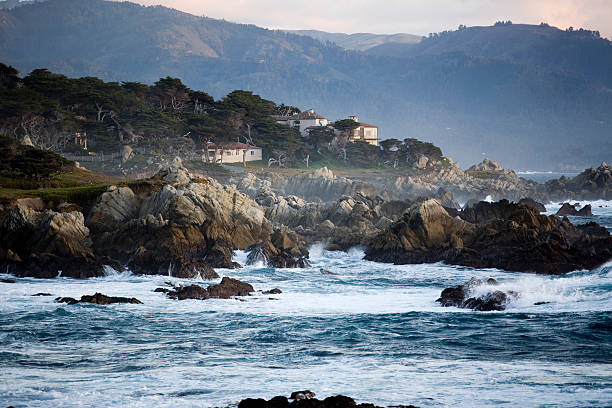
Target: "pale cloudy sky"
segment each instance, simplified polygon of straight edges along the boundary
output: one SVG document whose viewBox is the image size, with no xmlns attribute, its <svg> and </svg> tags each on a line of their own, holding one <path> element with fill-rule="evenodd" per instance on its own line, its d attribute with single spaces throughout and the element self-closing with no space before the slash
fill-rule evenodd
<svg viewBox="0 0 612 408">
<path fill-rule="evenodd" d="M 422 35 L 456 28 L 459 24 L 472 25 L 489 25 L 499 20 L 537 24 L 543 21 L 563 29 L 570 26 L 599 30 L 604 37 L 612 37 L 612 0 L 283 0 L 134 0 L 139 3 L 147 5 L 160 4 L 198 15 L 225 19 L 233 22 L 250 23 L 269 28 L 304 29 L 317 29 L 326 31 L 351 33 L 358 32 L 391 33 L 403 32 Z"/>
</svg>

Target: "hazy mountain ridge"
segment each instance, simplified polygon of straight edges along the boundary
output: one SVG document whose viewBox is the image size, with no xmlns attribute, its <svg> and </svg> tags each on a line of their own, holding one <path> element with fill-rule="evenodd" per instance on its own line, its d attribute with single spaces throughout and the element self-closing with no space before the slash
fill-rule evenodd
<svg viewBox="0 0 612 408">
<path fill-rule="evenodd" d="M 452 39 L 466 36 L 472 29 L 427 39 L 416 45 L 404 45 L 392 55 L 372 55 L 351 51 L 304 36 L 195 16 L 162 7 L 145 7 L 129 3 L 107 2 L 100 0 L 49 0 L 48 2 L 0 11 L 0 59 L 25 72 L 42 66 L 72 76 L 94 75 L 107 80 L 136 80 L 150 83 L 168 75 L 182 78 L 190 88 L 203 90 L 218 98 L 235 89 L 248 89 L 274 101 L 314 109 L 332 119 L 358 113 L 362 120 L 379 125 L 381 137 L 401 139 L 411 137 L 433 141 L 465 166 L 480 161 L 482 152 L 510 167 L 545 169 L 594 166 L 609 158 L 612 148 L 611 133 L 612 94 L 606 85 L 607 74 L 599 61 L 607 61 L 612 51 L 591 58 L 588 64 L 566 63 L 563 70 L 537 63 L 539 56 L 523 57 L 540 49 L 526 45 L 510 59 L 506 47 L 490 55 L 473 55 L 480 45 L 451 48 Z M 529 26 L 527 33 L 566 32 L 545 27 Z M 505 26 L 491 28 L 502 40 L 512 29 Z M 608 40 L 592 38 L 598 51 Z M 571 61 L 578 58 L 570 53 L 567 58 Z M 577 32 L 566 35 L 585 36 Z"/>
<path fill-rule="evenodd" d="M 289 33 L 312 37 L 323 42 L 330 42 L 343 48 L 351 50 L 363 51 L 386 44 L 416 44 L 422 40 L 422 36 L 414 35 L 405 33 L 389 34 L 359 33 L 350 34 L 342 33 L 334 33 L 317 30 L 282 30 Z"/>
</svg>

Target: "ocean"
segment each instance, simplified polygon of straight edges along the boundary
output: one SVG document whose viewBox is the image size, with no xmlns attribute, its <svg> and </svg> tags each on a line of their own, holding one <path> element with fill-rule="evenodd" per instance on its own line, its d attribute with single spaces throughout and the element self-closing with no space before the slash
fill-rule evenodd
<svg viewBox="0 0 612 408">
<path fill-rule="evenodd" d="M 311 269 L 274 269 L 259 265 L 233 270 L 217 270 L 220 276 L 229 276 L 251 283 L 257 291 L 280 287 L 282 295 L 258 295 L 238 300 L 171 300 L 153 290 L 166 282 L 211 284 L 219 280 L 203 282 L 160 276 L 140 276 L 108 270 L 108 276 L 86 280 L 17 278 L 14 284 L 0 283 L 0 406 L 31 407 L 219 407 L 232 406 L 245 397 L 288 396 L 292 391 L 310 389 L 322 398 L 339 393 L 382 406 L 409 404 L 425 407 L 463 406 L 552 407 L 612 407 L 612 262 L 592 271 L 577 271 L 561 276 L 545 276 L 435 264 L 399 266 L 363 261 L 363 251 L 330 252 L 315 244 L 311 249 Z M 513 289 L 521 294 L 503 312 L 483 312 L 441 307 L 435 301 L 443 288 L 464 283 L 472 277 L 498 279 L 502 289 Z M 55 296 L 78 296 L 96 293 L 139 298 L 144 305 L 55 304 Z M 612 230 L 612 202 L 592 202 L 594 216 L 574 222 L 594 220 Z M 236 251 L 235 259 L 243 264 L 247 254 Z M 320 267 L 332 271 L 334 275 L 321 275 Z M 553 214 L 559 205 L 546 207 Z M 31 296 L 43 292 L 53 296 Z"/>
</svg>

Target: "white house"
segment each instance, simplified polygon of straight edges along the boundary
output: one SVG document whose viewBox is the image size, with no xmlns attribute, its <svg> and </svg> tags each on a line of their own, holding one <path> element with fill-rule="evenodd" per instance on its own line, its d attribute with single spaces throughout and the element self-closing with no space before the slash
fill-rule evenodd
<svg viewBox="0 0 612 408">
<path fill-rule="evenodd" d="M 374 125 L 363 122 L 359 122 L 358 116 L 349 116 L 348 118 L 358 123 L 359 125 L 354 131 L 353 136 L 349 139 L 352 141 L 364 141 L 374 146 L 378 146 L 378 127 Z"/>
<path fill-rule="evenodd" d="M 329 120 L 321 115 L 317 114 L 314 110 L 311 109 L 306 111 L 296 114 L 289 116 L 282 116 L 276 115 L 272 117 L 280 124 L 285 124 L 299 129 L 300 132 L 304 137 L 307 133 L 307 128 L 315 126 L 326 126 L 329 124 Z"/>
<path fill-rule="evenodd" d="M 230 143 L 222 143 L 210 145 L 208 147 L 209 156 L 214 163 L 244 163 L 252 161 L 262 160 L 262 148 L 255 146 L 250 146 L 246 144 L 237 142 Z"/>
</svg>

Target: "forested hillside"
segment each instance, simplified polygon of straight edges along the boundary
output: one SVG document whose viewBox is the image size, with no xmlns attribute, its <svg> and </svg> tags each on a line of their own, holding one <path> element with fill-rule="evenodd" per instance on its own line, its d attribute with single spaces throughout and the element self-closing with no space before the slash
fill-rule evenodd
<svg viewBox="0 0 612 408">
<path fill-rule="evenodd" d="M 124 146 L 143 148 L 158 155 L 190 157 L 198 156 L 205 161 L 205 148 L 208 144 L 238 141 L 262 147 L 264 159 L 277 166 L 337 165 L 351 167 L 413 167 L 420 156 L 425 155 L 429 160 L 428 165 L 443 164 L 445 159 L 438 147 L 412 139 L 403 141 L 391 139 L 382 142 L 382 149 L 363 142 L 353 143 L 348 142 L 350 132 L 357 124 L 350 119 L 335 122 L 336 131 L 330 127 L 322 127 L 304 137 L 294 128 L 276 123 L 272 115 L 300 112 L 294 107 L 276 104 L 248 91 L 235 90 L 219 100 L 214 100 L 208 93 L 187 88 L 180 79 L 169 77 L 159 79 L 151 86 L 137 82 L 107 82 L 95 77 L 71 78 L 38 68 L 22 78 L 16 69 L 0 63 L 0 135 L 7 135 L 17 140 L 30 142 L 39 148 L 76 155 L 116 153 Z M 74 137 L 86 132 L 88 144 L 87 148 Z"/>
<path fill-rule="evenodd" d="M 589 32 L 565 32 L 544 26 L 498 26 L 489 30 L 465 28 L 455 32 L 438 35 L 412 46 L 421 51 L 396 51 L 370 55 L 322 43 L 312 38 L 190 15 L 162 7 L 144 7 L 130 3 L 95 0 L 51 0 L 0 12 L 0 60 L 26 73 L 41 67 L 73 77 L 95 76 L 107 81 L 128 81 L 152 84 L 164 77 L 180 78 L 190 89 L 203 89 L 218 100 L 236 89 L 252 91 L 266 99 L 306 109 L 311 108 L 332 119 L 358 114 L 362 120 L 378 125 L 381 138 L 415 138 L 434 142 L 465 167 L 481 160 L 483 153 L 509 167 L 528 169 L 565 169 L 590 167 L 609 159 L 612 148 L 612 93 L 609 81 L 610 42 Z"/>
</svg>

